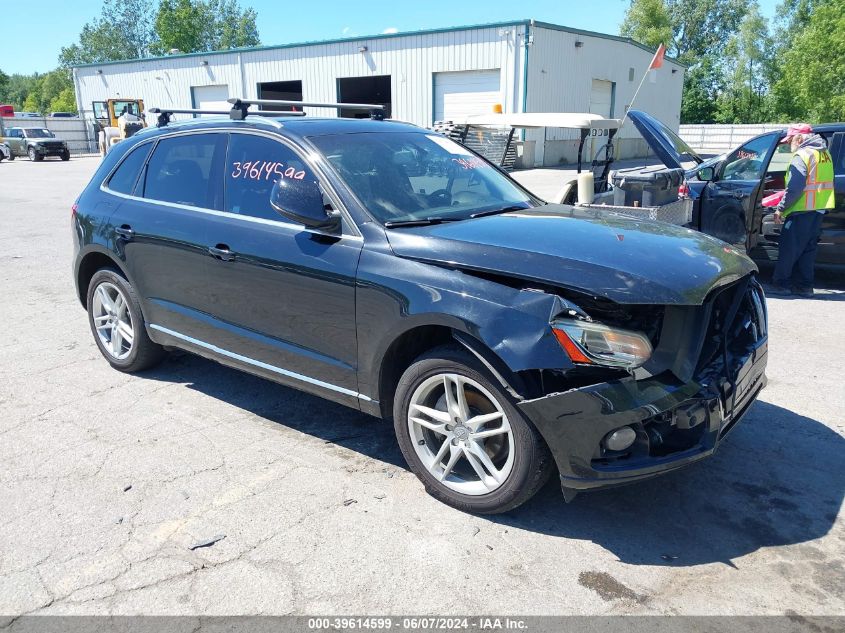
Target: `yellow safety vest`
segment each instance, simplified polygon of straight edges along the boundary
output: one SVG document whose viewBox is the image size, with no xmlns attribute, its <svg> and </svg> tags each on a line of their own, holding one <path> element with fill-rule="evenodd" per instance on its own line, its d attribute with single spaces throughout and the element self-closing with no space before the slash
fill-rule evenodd
<svg viewBox="0 0 845 633">
<path fill-rule="evenodd" d="M 781 214 L 784 218 L 794 212 L 810 211 L 824 209 L 831 209 L 835 208 L 834 173 L 832 160 L 829 151 L 809 148 L 799 148 L 796 153 L 801 158 L 805 164 L 807 175 L 802 196 Z M 788 187 L 790 172 L 788 168 L 785 177 L 785 183 Z"/>
</svg>

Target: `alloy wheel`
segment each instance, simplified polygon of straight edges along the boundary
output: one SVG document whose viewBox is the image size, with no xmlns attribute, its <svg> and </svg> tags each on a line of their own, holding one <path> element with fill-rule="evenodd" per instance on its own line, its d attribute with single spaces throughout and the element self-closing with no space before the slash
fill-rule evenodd
<svg viewBox="0 0 845 633">
<path fill-rule="evenodd" d="M 92 314 L 95 330 L 104 350 L 112 357 L 117 360 L 122 360 L 128 357 L 132 350 L 134 338 L 134 331 L 132 318 L 127 301 L 121 290 L 114 284 L 104 281 L 99 284 L 93 293 Z"/>
<path fill-rule="evenodd" d="M 410 437 L 417 455 L 430 474 L 444 485 L 458 493 L 476 496 L 490 493 L 502 486 L 512 471 L 514 459 L 514 440 L 508 417 L 494 396 L 477 381 L 456 373 L 440 373 L 429 377 L 418 386 L 411 397 L 407 419 Z"/>
</svg>

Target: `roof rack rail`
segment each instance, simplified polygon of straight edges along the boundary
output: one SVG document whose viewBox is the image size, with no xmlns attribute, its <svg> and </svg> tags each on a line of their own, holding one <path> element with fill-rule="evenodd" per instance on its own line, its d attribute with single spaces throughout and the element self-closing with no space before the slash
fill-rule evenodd
<svg viewBox="0 0 845 633">
<path fill-rule="evenodd" d="M 163 127 L 169 124 L 173 114 L 196 114 L 219 115 L 228 115 L 233 119 L 241 120 L 240 112 L 235 113 L 234 110 L 214 110 L 192 109 L 154 108 L 150 108 L 148 112 L 158 115 L 157 124 L 158 127 Z M 300 117 L 305 116 L 305 112 L 283 112 L 261 111 L 252 111 L 247 114 L 257 116 L 272 117 L 283 116 Z"/>
<path fill-rule="evenodd" d="M 246 115 L 263 114 L 267 111 L 248 111 L 249 105 L 266 106 L 321 107 L 339 109 L 358 110 L 369 111 L 372 119 L 380 120 L 384 119 L 385 106 L 377 104 L 324 102 L 310 102 L 286 100 L 249 99 L 231 98 L 227 101 L 232 105 L 230 117 L 243 119 Z M 300 114 L 296 112 L 280 112 L 275 111 L 270 116 Z"/>
</svg>

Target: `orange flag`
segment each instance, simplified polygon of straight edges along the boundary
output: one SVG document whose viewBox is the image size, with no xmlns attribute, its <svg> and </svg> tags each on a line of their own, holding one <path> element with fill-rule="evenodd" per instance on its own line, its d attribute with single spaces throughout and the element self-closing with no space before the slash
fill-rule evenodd
<svg viewBox="0 0 845 633">
<path fill-rule="evenodd" d="M 658 68 L 662 67 L 666 50 L 665 46 L 662 44 L 660 44 L 649 66 L 648 70 L 658 69 Z"/>
</svg>

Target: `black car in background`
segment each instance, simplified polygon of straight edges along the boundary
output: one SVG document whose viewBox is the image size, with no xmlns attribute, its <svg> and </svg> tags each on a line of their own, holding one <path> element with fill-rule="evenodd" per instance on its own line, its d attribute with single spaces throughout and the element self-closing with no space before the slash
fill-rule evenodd
<svg viewBox="0 0 845 633">
<path fill-rule="evenodd" d="M 751 139 L 727 154 L 704 160 L 668 127 L 645 112 L 631 111 L 629 116 L 661 161 L 670 169 L 685 168 L 688 194 L 694 199 L 693 227 L 730 243 L 743 245 L 754 260 L 772 262 L 777 260 L 780 226 L 775 224 L 770 210 L 762 206 L 762 198 L 785 188 L 784 178 L 792 155 L 789 146 L 778 144 L 785 135 L 786 129 L 765 133 Z M 812 129 L 826 139 L 834 163 L 836 207 L 824 214 L 816 259 L 818 265 L 845 266 L 845 122 L 814 125 Z"/>
<path fill-rule="evenodd" d="M 767 316 L 756 267 L 743 253 L 707 235 L 674 226 L 542 203 L 491 164 L 450 139 L 410 125 L 376 120 L 248 117 L 244 120 L 206 119 L 143 130 L 111 151 L 73 207 L 74 281 L 98 348 L 115 369 L 134 373 L 155 365 L 169 348 L 179 348 L 392 421 L 399 445 L 409 465 L 435 498 L 472 512 L 503 512 L 529 499 L 556 468 L 567 498 L 582 490 L 634 482 L 707 458 L 747 411 L 766 382 Z"/>
</svg>

